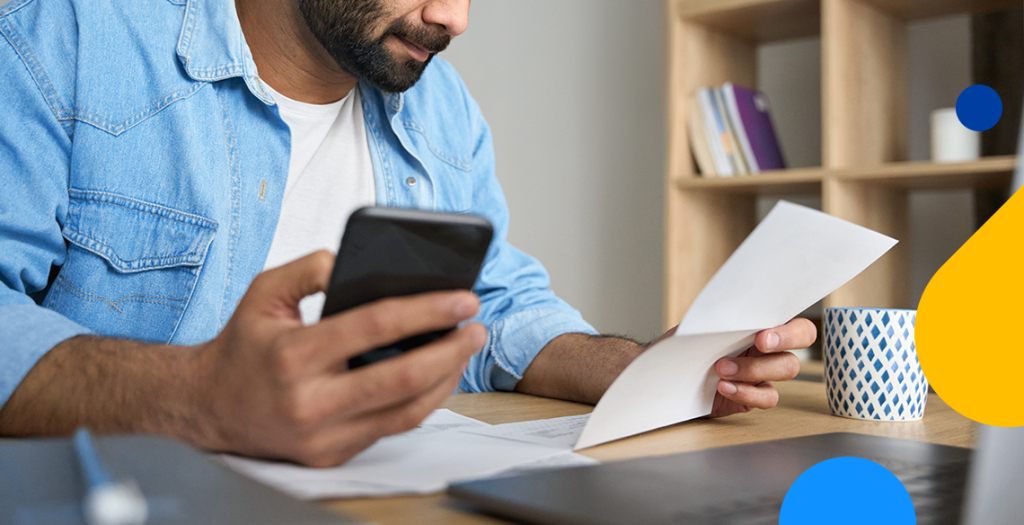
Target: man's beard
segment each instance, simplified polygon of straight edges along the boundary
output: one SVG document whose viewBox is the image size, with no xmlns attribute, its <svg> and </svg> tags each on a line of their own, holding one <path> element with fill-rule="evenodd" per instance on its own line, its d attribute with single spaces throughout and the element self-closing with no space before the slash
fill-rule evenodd
<svg viewBox="0 0 1024 525">
<path fill-rule="evenodd" d="M 415 27 L 402 17 L 391 22 L 382 35 L 374 39 L 371 35 L 375 27 L 388 13 L 380 0 L 299 0 L 299 6 L 307 25 L 314 36 L 333 58 L 340 68 L 354 77 L 386 92 L 404 92 L 416 83 L 434 54 L 444 50 L 451 40 L 451 36 L 433 31 L 425 27 Z M 383 43 L 391 36 L 396 36 L 427 49 L 431 53 L 426 61 L 420 62 L 412 58 L 398 59 L 391 55 Z"/>
</svg>

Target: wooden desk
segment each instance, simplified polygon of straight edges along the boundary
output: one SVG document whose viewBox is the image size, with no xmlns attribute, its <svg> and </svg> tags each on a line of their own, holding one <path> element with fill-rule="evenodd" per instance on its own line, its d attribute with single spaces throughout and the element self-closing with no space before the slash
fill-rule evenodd
<svg viewBox="0 0 1024 525">
<path fill-rule="evenodd" d="M 972 448 L 975 436 L 975 424 L 952 410 L 934 394 L 930 396 L 923 421 L 906 423 L 872 422 L 833 417 L 829 414 L 823 382 L 791 381 L 777 385 L 781 395 L 780 406 L 768 411 L 756 411 L 713 420 L 694 420 L 586 450 L 581 453 L 603 462 L 639 457 L 661 455 L 762 441 L 841 431 L 885 436 Z M 324 503 L 327 507 L 380 524 L 498 524 L 507 522 L 490 517 L 464 512 L 443 494 L 429 496 L 339 500 Z M 517 394 L 489 393 L 456 395 L 448 399 L 444 406 L 452 411 L 493 424 L 575 415 L 591 412 L 590 406 Z"/>
</svg>

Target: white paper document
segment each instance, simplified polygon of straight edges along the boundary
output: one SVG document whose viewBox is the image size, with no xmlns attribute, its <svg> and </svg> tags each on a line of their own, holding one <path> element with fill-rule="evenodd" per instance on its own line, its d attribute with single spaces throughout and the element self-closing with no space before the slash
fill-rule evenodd
<svg viewBox="0 0 1024 525">
<path fill-rule="evenodd" d="M 576 444 L 591 414 L 580 415 L 557 418 L 470 428 L 464 429 L 464 432 L 515 440 L 548 445 L 570 449 Z"/>
<path fill-rule="evenodd" d="M 470 433 L 496 427 L 443 409 L 436 411 L 416 429 L 406 433 L 384 438 L 341 466 L 323 469 L 309 468 L 287 463 L 251 459 L 228 455 L 222 456 L 223 461 L 236 471 L 302 499 L 378 496 L 401 494 L 425 494 L 444 490 L 450 483 L 493 476 L 512 470 L 592 464 L 597 462 L 571 452 L 572 444 L 562 440 L 534 436 L 533 440 Z M 497 425 L 506 428 L 502 433 L 519 436 L 506 425 Z"/>
<path fill-rule="evenodd" d="M 894 239 L 812 209 L 782 201 L 778 203 L 719 270 L 696 298 L 674 335 L 644 352 L 619 376 L 598 403 L 575 446 L 578 450 L 706 415 L 711 412 L 718 378 L 712 367 L 722 357 L 739 354 L 751 345 L 757 331 L 782 325 L 859 274 L 896 244 Z"/>
</svg>

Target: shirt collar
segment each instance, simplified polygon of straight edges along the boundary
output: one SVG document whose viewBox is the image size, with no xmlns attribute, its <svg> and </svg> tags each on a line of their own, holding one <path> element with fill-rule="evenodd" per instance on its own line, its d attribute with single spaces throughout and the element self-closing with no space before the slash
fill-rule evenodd
<svg viewBox="0 0 1024 525">
<path fill-rule="evenodd" d="M 388 109 L 391 116 L 395 115 L 401 112 L 404 106 L 404 92 L 394 93 L 381 91 L 382 97 Z M 366 89 L 374 89 L 367 85 L 366 85 Z"/>
<path fill-rule="evenodd" d="M 264 84 L 259 80 L 256 66 L 253 60 L 240 25 L 233 0 L 187 0 L 183 24 L 177 47 L 177 53 L 185 72 L 196 81 L 210 82 L 242 76 L 252 94 L 268 105 L 276 105 L 272 95 L 264 89 Z M 404 105 L 404 93 L 392 93 L 382 92 L 383 98 L 392 116 L 401 112 Z M 362 89 L 373 89 L 367 85 L 360 83 Z"/>
<path fill-rule="evenodd" d="M 274 100 L 264 89 L 258 77 L 257 70 L 241 29 L 233 0 L 188 0 L 185 7 L 184 20 L 177 47 L 177 54 L 186 73 L 196 81 L 211 82 L 236 77 L 243 78 L 251 92 L 265 104 L 274 105 Z"/>
</svg>

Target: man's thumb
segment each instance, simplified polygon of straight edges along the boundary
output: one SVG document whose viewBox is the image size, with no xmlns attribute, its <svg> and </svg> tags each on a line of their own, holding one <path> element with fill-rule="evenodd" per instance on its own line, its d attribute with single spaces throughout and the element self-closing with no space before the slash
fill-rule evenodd
<svg viewBox="0 0 1024 525">
<path fill-rule="evenodd" d="M 279 267 L 267 271 L 261 274 L 254 280 L 252 288 L 256 288 L 255 292 L 266 299 L 274 299 L 285 302 L 289 307 L 294 307 L 305 297 L 327 289 L 335 259 L 335 255 L 328 250 L 321 250 Z"/>
</svg>

